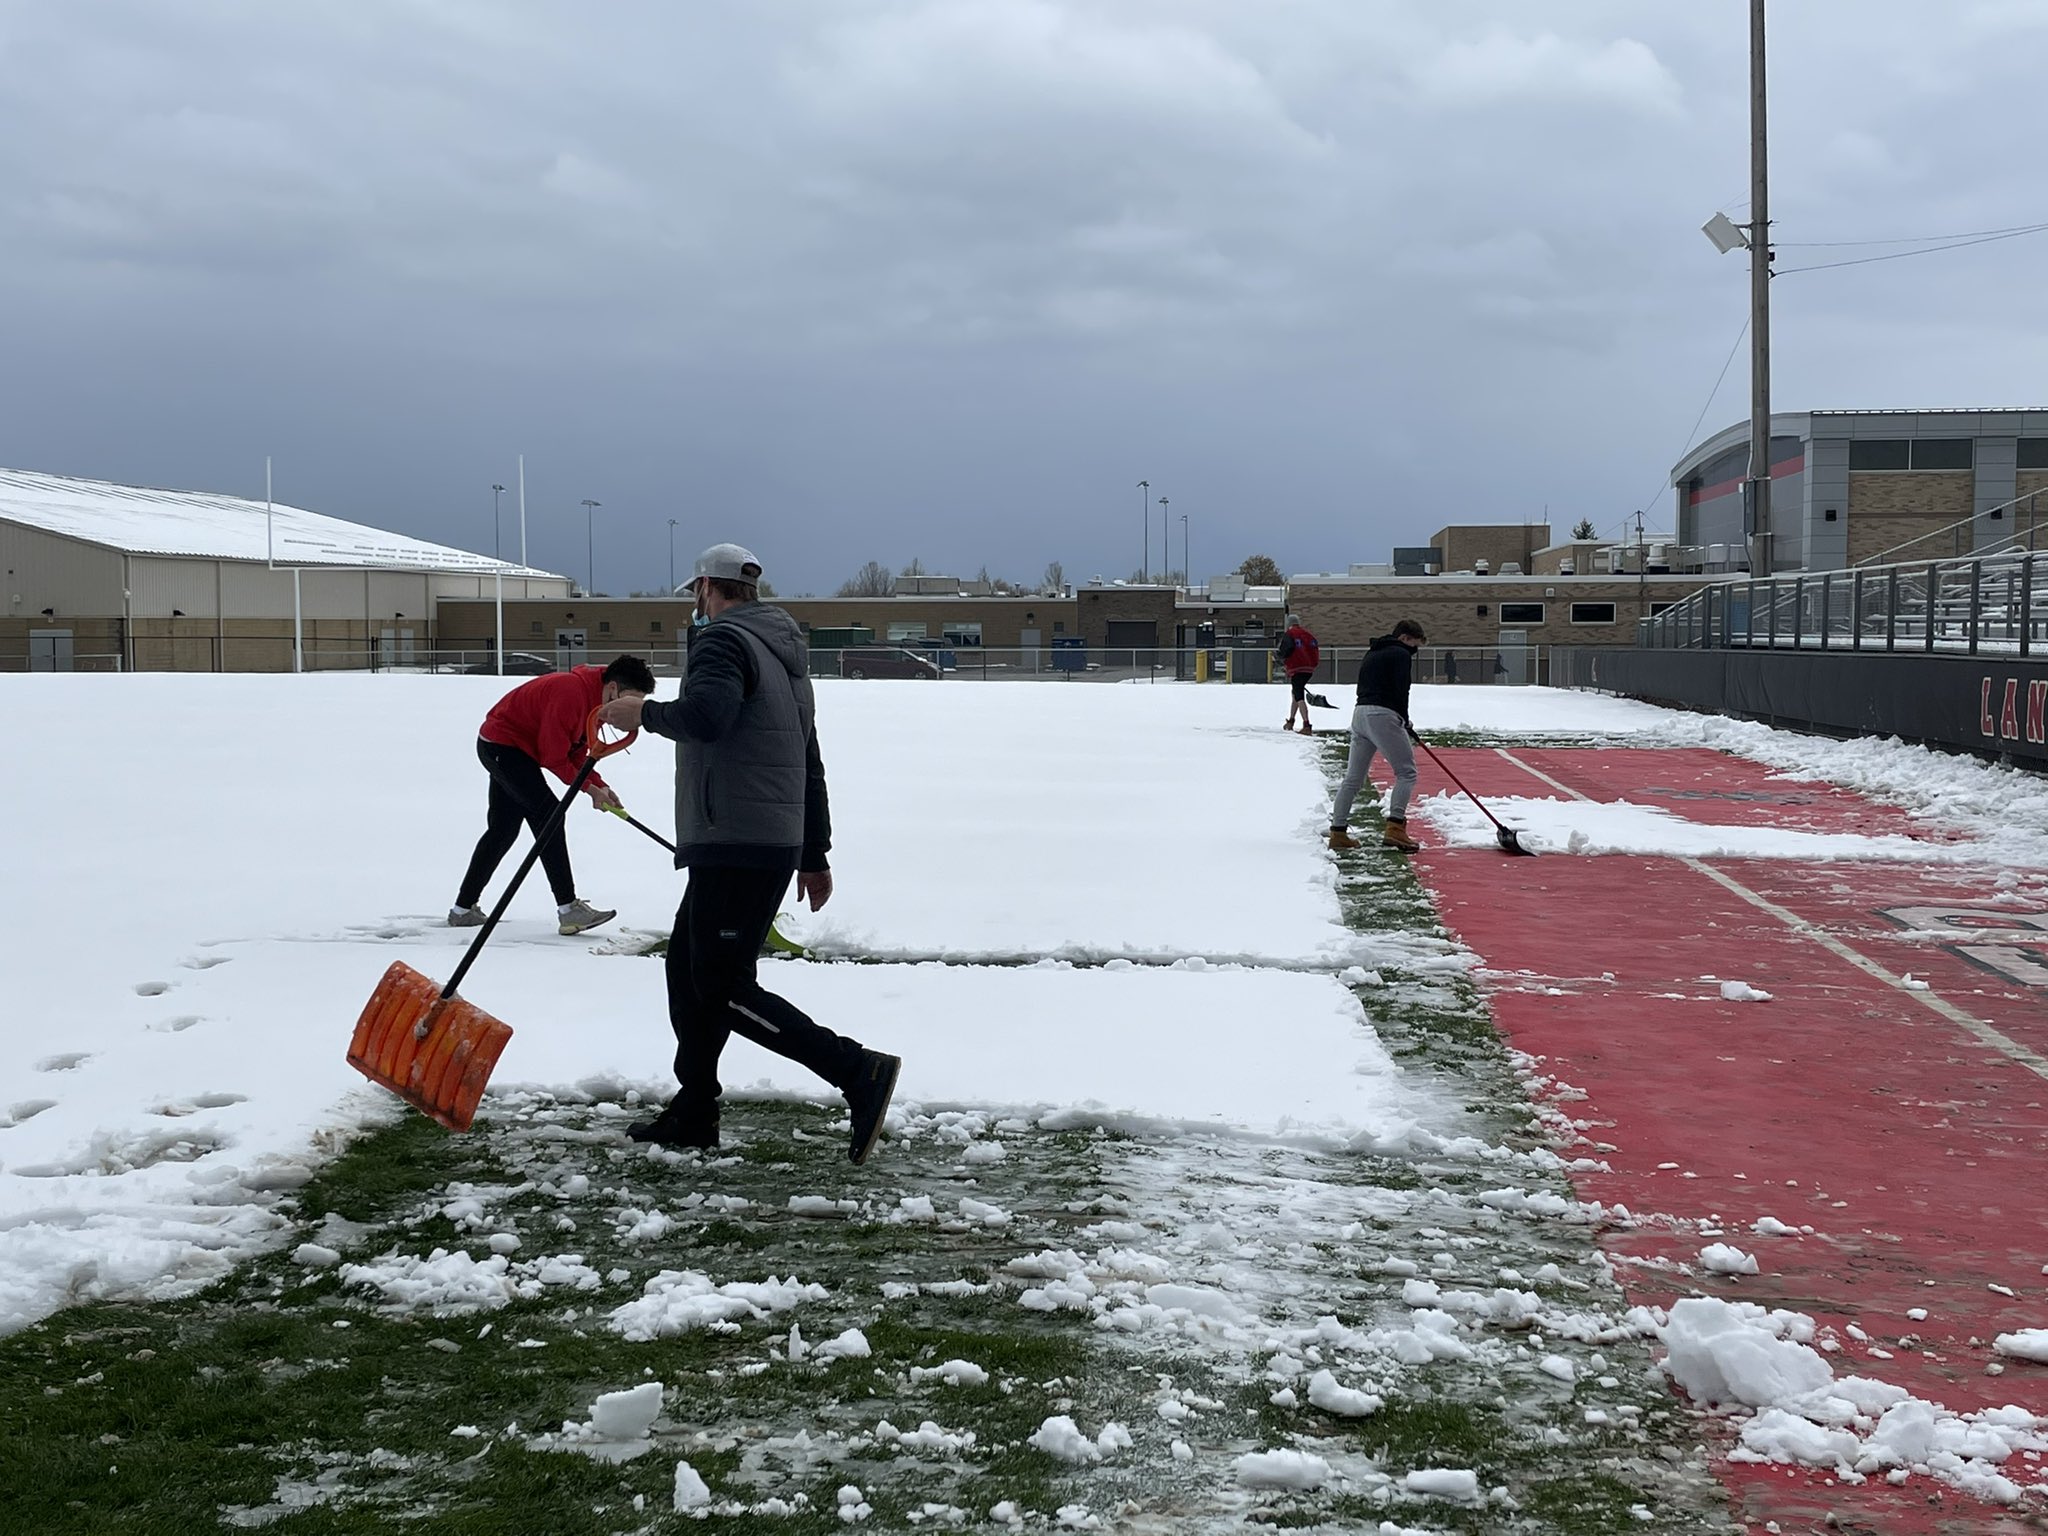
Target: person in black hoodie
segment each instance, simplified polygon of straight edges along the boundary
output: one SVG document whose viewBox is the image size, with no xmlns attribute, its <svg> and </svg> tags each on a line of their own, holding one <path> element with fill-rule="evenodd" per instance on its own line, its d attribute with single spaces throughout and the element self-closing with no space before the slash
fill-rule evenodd
<svg viewBox="0 0 2048 1536">
<path fill-rule="evenodd" d="M 732 1033 L 807 1067 L 844 1094 L 851 1114 L 850 1160 L 862 1164 L 880 1135 L 901 1060 L 831 1031 L 758 983 L 756 960 L 793 875 L 798 897 L 819 910 L 832 895 L 829 807 L 803 636 L 787 611 L 758 602 L 761 563 L 744 547 L 719 543 L 698 557 L 692 583 L 697 609 L 681 697 L 660 703 L 630 695 L 604 707 L 602 719 L 620 729 L 640 727 L 677 742 L 676 864 L 689 875 L 666 958 L 670 1020 L 676 1039 L 677 1095 L 655 1119 L 628 1127 L 632 1140 L 712 1150 L 719 1146 L 719 1058 Z"/>
<path fill-rule="evenodd" d="M 1373 639 L 1359 672 L 1356 704 L 1352 721 L 1347 774 L 1334 798 L 1327 844 L 1333 851 L 1358 848 L 1347 827 L 1353 801 L 1363 786 L 1376 751 L 1384 754 L 1395 776 L 1383 820 L 1383 844 L 1408 853 L 1420 846 L 1406 832 L 1406 812 L 1418 776 L 1410 743 L 1415 733 L 1409 719 L 1409 697 L 1414 652 L 1426 639 L 1422 626 L 1410 619 L 1403 619 L 1386 635 Z"/>
</svg>

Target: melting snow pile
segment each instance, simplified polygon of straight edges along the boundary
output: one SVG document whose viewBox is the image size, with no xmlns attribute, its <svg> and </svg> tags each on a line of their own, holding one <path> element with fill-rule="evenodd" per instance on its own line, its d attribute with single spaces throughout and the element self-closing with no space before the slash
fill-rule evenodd
<svg viewBox="0 0 2048 1536">
<path fill-rule="evenodd" d="M 776 1313 L 789 1311 L 806 1302 L 824 1300 L 830 1294 L 820 1285 L 773 1277 L 758 1283 L 736 1282 L 719 1285 L 700 1271 L 663 1271 L 648 1280 L 641 1298 L 616 1308 L 609 1316 L 610 1327 L 630 1341 L 646 1342 L 699 1329 L 736 1333 L 739 1319 L 762 1319 Z"/>
<path fill-rule="evenodd" d="M 1664 1368 L 1676 1384 L 1702 1406 L 1751 1411 L 1730 1459 L 1819 1466 L 1852 1483 L 1876 1475 L 1897 1483 L 1914 1473 L 1930 1475 L 1985 1500 L 2010 1504 L 2029 1489 L 2048 1492 L 2038 1465 L 2026 1467 L 2026 1485 L 2007 1475 L 2018 1455 L 2048 1451 L 2048 1421 L 2014 1405 L 1958 1415 L 1888 1384 L 1857 1377 L 1836 1378 L 1829 1362 L 1808 1344 L 1815 1334 L 1814 1320 L 1801 1314 L 1709 1298 L 1677 1301 L 1660 1332 L 1669 1352 Z"/>
</svg>

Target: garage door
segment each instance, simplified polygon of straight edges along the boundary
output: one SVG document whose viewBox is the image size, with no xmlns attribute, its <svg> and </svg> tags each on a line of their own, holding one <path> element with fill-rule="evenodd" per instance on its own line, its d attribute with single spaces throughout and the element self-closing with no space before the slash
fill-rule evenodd
<svg viewBox="0 0 2048 1536">
<path fill-rule="evenodd" d="M 1110 668 L 1149 667 L 1156 665 L 1157 621 L 1110 620 L 1107 624 L 1104 664 Z"/>
</svg>

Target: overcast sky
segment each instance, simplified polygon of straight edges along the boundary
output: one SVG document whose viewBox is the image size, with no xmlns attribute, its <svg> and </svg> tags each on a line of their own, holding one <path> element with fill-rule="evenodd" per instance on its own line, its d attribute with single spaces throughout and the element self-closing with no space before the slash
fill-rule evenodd
<svg viewBox="0 0 2048 1536">
<path fill-rule="evenodd" d="M 0 0 L 0 464 L 260 496 L 263 455 L 275 455 L 280 500 L 490 552 L 492 491 L 525 452 L 532 561 L 582 578 L 592 497 L 599 589 L 655 588 L 701 544 L 732 537 L 756 548 L 783 592 L 828 591 L 867 559 L 1032 580 L 1056 558 L 1070 579 L 1130 574 L 1141 560 L 1140 478 L 1168 500 L 1177 566 L 1185 512 L 1198 576 L 1264 551 L 1293 573 L 1377 559 L 1451 521 L 1588 518 L 1611 530 L 1645 504 L 1669 524 L 1667 480 L 1747 314 L 1746 259 L 1718 256 L 1698 228 L 1716 208 L 1747 218 L 1746 3 L 1406 0 L 570 0 Z M 2040 153 L 2048 0 L 1783 0 L 1772 7 L 1773 204 L 1782 268 L 1884 251 L 1797 243 L 1922 236 L 2048 221 Z M 1778 408 L 2048 404 L 2048 236 L 1779 279 L 1774 288 Z M 1738 356 L 1698 436 L 1746 414 L 1746 358 Z"/>
</svg>

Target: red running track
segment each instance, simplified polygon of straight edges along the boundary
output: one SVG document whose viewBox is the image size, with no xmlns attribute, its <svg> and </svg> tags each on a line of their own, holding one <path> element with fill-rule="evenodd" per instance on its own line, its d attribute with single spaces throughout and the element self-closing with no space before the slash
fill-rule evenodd
<svg viewBox="0 0 2048 1536">
<path fill-rule="evenodd" d="M 2048 1368 L 1994 1356 L 1994 1334 L 2048 1323 L 2048 902 L 2021 903 L 1997 885 L 1999 870 L 1858 862 L 1710 861 L 1738 890 L 1681 858 L 1554 856 L 1511 858 L 1490 850 L 1425 848 L 1416 863 L 1448 926 L 1483 959 L 1498 1027 L 1558 1082 L 1587 1095 L 1561 1102 L 1609 1170 L 1577 1177 L 1581 1197 L 1720 1225 L 1724 1240 L 1757 1255 L 1763 1274 L 1735 1279 L 1695 1274 L 1690 1289 L 1804 1311 L 1840 1333 L 1836 1372 L 1887 1380 L 1959 1412 L 2011 1403 L 2048 1415 Z M 1808 831 L 1929 834 L 1899 812 L 1836 789 L 1772 779 L 1761 766 L 1703 750 L 1520 750 L 1446 752 L 1451 768 L 1482 795 L 1632 800 L 1706 823 L 1760 822 Z M 1722 1463 L 1722 1477 L 1755 1530 L 1774 1519 L 1786 1533 L 1846 1528 L 1874 1533 L 2014 1533 L 2038 1529 L 1931 1480 L 1846 1486 L 1818 1473 Z M 1655 1257 L 1691 1263 L 1711 1238 L 1662 1226 L 1610 1230 L 1602 1236 L 1633 1300 L 1664 1305 L 1678 1294 L 1665 1273 L 1628 1262 Z M 1717 981 L 1734 979 L 1773 994 L 1770 1002 L 1724 1002 Z M 1766 1216 L 1802 1231 L 1785 1237 L 1753 1231 Z M 2041 1465 L 2009 1468 L 2022 1483 L 2041 1480 Z M 1441 779 L 1424 759 L 1425 793 Z"/>
</svg>

